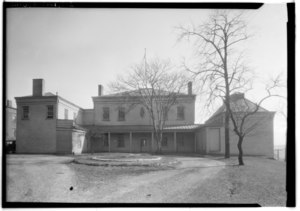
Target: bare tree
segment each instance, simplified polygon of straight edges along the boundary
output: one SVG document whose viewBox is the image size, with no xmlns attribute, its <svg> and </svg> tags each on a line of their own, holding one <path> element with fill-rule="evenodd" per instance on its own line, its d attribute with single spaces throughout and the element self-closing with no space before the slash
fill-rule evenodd
<svg viewBox="0 0 300 211">
<path fill-rule="evenodd" d="M 231 100 L 231 106 L 229 112 L 231 121 L 232 121 L 234 133 L 238 136 L 238 143 L 237 145 L 239 153 L 238 157 L 239 165 L 244 165 L 243 158 L 243 150 L 242 145 L 245 137 L 258 127 L 271 116 L 267 115 L 260 115 L 261 104 L 268 99 L 272 97 L 280 97 L 285 98 L 278 94 L 277 95 L 276 89 L 285 86 L 281 82 L 280 77 L 278 76 L 273 80 L 272 80 L 271 84 L 267 85 L 265 89 L 267 93 L 267 95 L 261 99 L 258 103 L 255 104 L 249 101 L 244 98 L 240 99 L 237 101 Z"/>
<path fill-rule="evenodd" d="M 172 106 L 176 104 L 179 97 L 182 96 L 181 91 L 185 87 L 187 80 L 185 76 L 181 73 L 174 71 L 174 68 L 169 61 L 154 59 L 147 62 L 146 58 L 145 56 L 141 63 L 133 65 L 130 72 L 124 77 L 118 77 L 117 81 L 110 84 L 111 89 L 116 92 L 121 92 L 124 97 L 124 102 L 130 104 L 130 110 L 137 105 L 143 105 L 150 117 L 153 128 L 154 137 L 157 143 L 157 153 L 161 153 L 162 132 L 163 133 L 166 120 L 166 116 Z"/>
<path fill-rule="evenodd" d="M 226 107 L 225 122 L 225 158 L 230 158 L 229 131 L 229 123 L 230 117 L 229 113 L 230 109 L 229 97 L 231 93 L 238 91 L 244 91 L 251 87 L 252 78 L 251 73 L 243 63 L 243 55 L 238 46 L 249 37 L 246 32 L 246 24 L 242 17 L 243 13 L 238 13 L 225 10 L 218 10 L 210 16 L 208 21 L 198 26 L 191 25 L 186 27 L 182 26 L 176 27 L 179 31 L 179 41 L 185 38 L 188 40 L 192 39 L 196 48 L 197 64 L 196 66 L 192 68 L 187 66 L 185 61 L 183 65 L 185 69 L 193 74 L 201 84 L 202 94 L 207 95 L 207 102 L 206 107 L 208 107 L 215 103 L 216 100 L 221 98 Z"/>
</svg>

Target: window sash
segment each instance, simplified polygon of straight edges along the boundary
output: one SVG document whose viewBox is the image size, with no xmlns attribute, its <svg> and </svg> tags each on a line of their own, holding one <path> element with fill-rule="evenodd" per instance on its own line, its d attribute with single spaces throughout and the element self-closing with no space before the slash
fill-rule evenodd
<svg viewBox="0 0 300 211">
<path fill-rule="evenodd" d="M 177 107 L 177 119 L 180 120 L 184 120 L 184 107 Z"/>
<path fill-rule="evenodd" d="M 29 106 L 23 106 L 22 109 L 22 118 L 25 119 L 29 119 Z"/>
<path fill-rule="evenodd" d="M 103 120 L 108 121 L 110 118 L 109 107 L 103 107 Z"/>
<path fill-rule="evenodd" d="M 54 106 L 53 105 L 49 105 L 48 107 L 47 105 L 47 118 L 49 119 L 53 119 L 54 117 Z"/>
<path fill-rule="evenodd" d="M 118 113 L 118 120 L 120 121 L 124 121 L 125 119 L 125 108 L 121 107 L 120 106 Z"/>
</svg>

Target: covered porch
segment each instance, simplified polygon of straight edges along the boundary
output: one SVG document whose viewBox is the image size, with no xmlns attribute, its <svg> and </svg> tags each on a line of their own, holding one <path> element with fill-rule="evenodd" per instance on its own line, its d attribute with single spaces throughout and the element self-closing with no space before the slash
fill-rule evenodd
<svg viewBox="0 0 300 211">
<path fill-rule="evenodd" d="M 141 153 L 152 153 L 156 152 L 157 148 L 157 142 L 153 131 L 151 126 L 142 126 L 95 126 L 90 128 L 90 129 L 94 135 L 90 139 L 88 149 L 88 151 L 92 153 L 105 152 L 118 152 Z M 198 125 L 186 125 L 182 126 L 172 126 L 166 127 L 163 133 L 162 148 L 162 152 L 171 153 L 179 153 L 188 152 L 192 153 L 196 152 L 197 147 L 197 143 L 196 136 L 194 131 Z"/>
</svg>

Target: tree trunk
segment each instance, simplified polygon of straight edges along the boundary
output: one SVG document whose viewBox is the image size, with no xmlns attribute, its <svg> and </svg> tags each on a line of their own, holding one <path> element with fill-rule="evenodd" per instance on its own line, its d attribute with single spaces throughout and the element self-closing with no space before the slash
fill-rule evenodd
<svg viewBox="0 0 300 211">
<path fill-rule="evenodd" d="M 238 144 L 237 145 L 239 152 L 238 158 L 239 164 L 240 165 L 244 165 L 243 158 L 243 151 L 242 147 L 243 137 L 239 137 Z"/>
<path fill-rule="evenodd" d="M 160 131 L 158 135 L 156 135 L 157 145 L 157 154 L 162 154 L 162 147 L 161 142 L 162 138 L 162 134 Z"/>
<path fill-rule="evenodd" d="M 230 144 L 229 129 L 229 120 L 230 120 L 229 116 L 229 112 L 227 111 L 226 110 L 225 117 L 225 158 L 230 158 Z"/>
</svg>

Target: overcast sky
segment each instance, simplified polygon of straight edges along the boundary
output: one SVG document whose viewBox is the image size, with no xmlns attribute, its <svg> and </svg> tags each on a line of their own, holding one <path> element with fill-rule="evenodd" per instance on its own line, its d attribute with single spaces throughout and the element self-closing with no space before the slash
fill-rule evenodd
<svg viewBox="0 0 300 211">
<path fill-rule="evenodd" d="M 104 87 L 104 94 L 108 92 L 108 84 L 116 79 L 117 75 L 126 73 L 132 64 L 140 61 L 144 55 L 144 51 L 146 47 L 148 57 L 169 58 L 175 65 L 179 65 L 182 58 L 190 58 L 193 52 L 191 44 L 186 42 L 177 42 L 177 33 L 175 29 L 179 24 L 200 23 L 205 20 L 212 11 L 196 9 L 191 10 L 161 9 L 93 9 L 41 8 L 16 8 L 7 10 L 7 95 L 9 99 L 20 96 L 32 95 L 32 78 L 44 78 L 46 92 L 56 93 L 65 98 L 84 108 L 93 108 L 91 96 L 97 96 L 97 86 L 101 83 Z M 248 31 L 255 35 L 245 43 L 247 59 L 258 77 L 264 80 L 281 72 L 286 79 L 287 58 L 286 45 L 286 25 L 287 17 L 285 4 L 268 4 L 257 10 L 245 12 L 248 23 Z M 275 144 L 284 144 L 286 123 L 281 115 L 276 115 L 274 127 L 275 135 Z M 277 99 L 271 99 L 262 106 L 271 111 L 275 111 L 279 109 L 281 102 Z M 257 90 L 245 96 L 256 103 L 264 93 L 260 92 L 261 87 L 257 85 Z M 207 117 L 196 113 L 196 123 L 203 123 Z M 197 104 L 197 111 L 201 107 Z"/>
</svg>

